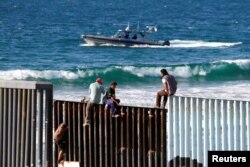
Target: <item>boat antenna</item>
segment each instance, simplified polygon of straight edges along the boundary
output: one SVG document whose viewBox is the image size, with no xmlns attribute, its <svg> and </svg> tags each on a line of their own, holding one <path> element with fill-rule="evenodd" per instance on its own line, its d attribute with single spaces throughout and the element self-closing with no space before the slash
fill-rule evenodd
<svg viewBox="0 0 250 167">
<path fill-rule="evenodd" d="M 130 26 L 128 21 L 128 24 L 125 30 L 128 31 L 130 30 Z"/>
<path fill-rule="evenodd" d="M 139 22 L 138 20 L 137 31 L 141 30 L 139 28 Z"/>
</svg>

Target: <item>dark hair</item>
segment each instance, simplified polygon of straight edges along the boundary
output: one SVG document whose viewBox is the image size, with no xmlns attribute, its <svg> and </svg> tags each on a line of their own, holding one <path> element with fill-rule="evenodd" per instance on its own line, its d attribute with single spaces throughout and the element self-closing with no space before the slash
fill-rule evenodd
<svg viewBox="0 0 250 167">
<path fill-rule="evenodd" d="M 110 86 L 111 85 L 117 86 L 117 82 L 111 82 Z"/>
<path fill-rule="evenodd" d="M 161 69 L 160 72 L 164 75 L 168 75 L 168 73 L 166 69 Z"/>
</svg>

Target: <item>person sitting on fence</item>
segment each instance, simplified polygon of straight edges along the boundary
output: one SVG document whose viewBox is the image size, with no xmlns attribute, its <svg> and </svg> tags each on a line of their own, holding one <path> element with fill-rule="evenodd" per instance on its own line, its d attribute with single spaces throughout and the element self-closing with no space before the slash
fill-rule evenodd
<svg viewBox="0 0 250 167">
<path fill-rule="evenodd" d="M 166 69 L 161 69 L 161 77 L 163 86 L 163 90 L 162 90 L 158 92 L 157 91 L 156 102 L 156 107 L 158 108 L 162 107 L 160 108 L 165 108 L 166 102 L 167 104 L 168 96 L 170 96 L 174 95 L 177 89 L 177 82 L 174 77 L 175 76 L 173 76 L 169 74 L 168 73 Z M 161 101 L 161 97 L 163 96 L 163 103 L 161 107 L 160 105 Z"/>
<path fill-rule="evenodd" d="M 110 107 L 112 114 L 112 116 L 114 116 L 118 114 L 119 112 L 119 106 L 120 100 L 118 99 L 116 99 L 115 92 L 116 86 L 117 88 L 117 84 L 116 82 L 112 82 L 106 93 L 107 100 L 106 103 L 106 108 L 109 109 Z"/>
<path fill-rule="evenodd" d="M 106 92 L 104 86 L 102 86 L 103 82 L 104 81 L 100 78 L 97 78 L 95 83 L 90 84 L 89 88 L 90 98 L 87 104 L 86 110 L 85 125 L 89 124 L 91 119 L 91 116 L 93 112 L 94 105 L 99 104 L 103 104 L 103 96 L 104 96 Z"/>
</svg>

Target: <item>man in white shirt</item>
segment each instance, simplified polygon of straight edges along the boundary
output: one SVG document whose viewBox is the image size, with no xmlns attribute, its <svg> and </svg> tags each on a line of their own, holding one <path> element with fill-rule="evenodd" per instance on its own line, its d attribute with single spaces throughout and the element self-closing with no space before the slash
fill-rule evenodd
<svg viewBox="0 0 250 167">
<path fill-rule="evenodd" d="M 103 104 L 103 98 L 106 92 L 105 93 L 105 88 L 102 86 L 103 82 L 101 78 L 97 78 L 95 83 L 90 84 L 89 88 L 90 98 L 90 99 L 87 104 L 86 111 L 85 124 L 89 124 L 91 119 L 91 115 L 89 114 L 92 114 L 94 105 L 99 104 Z"/>
</svg>

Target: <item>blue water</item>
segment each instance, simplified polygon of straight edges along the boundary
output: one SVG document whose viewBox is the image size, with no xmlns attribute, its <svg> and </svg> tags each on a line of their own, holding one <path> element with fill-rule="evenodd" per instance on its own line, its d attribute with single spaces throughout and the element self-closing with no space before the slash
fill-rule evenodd
<svg viewBox="0 0 250 167">
<path fill-rule="evenodd" d="M 164 67 L 168 69 L 170 73 L 177 77 L 179 89 L 177 94 L 186 95 L 203 95 L 226 98 L 250 99 L 250 91 L 250 1 L 221 0 L 215 1 L 210 0 L 202 1 L 197 0 L 183 1 L 179 0 L 171 1 L 160 0 L 156 1 L 130 0 L 123 1 L 103 0 L 90 1 L 82 0 L 40 1 L 0 1 L 0 79 L 13 79 L 48 81 L 54 83 L 56 98 L 67 98 L 78 99 L 87 94 L 88 85 L 98 76 L 103 77 L 106 87 L 113 80 L 117 81 L 119 86 L 118 93 L 124 99 L 137 99 L 141 96 L 149 96 L 153 99 L 156 91 L 162 87 L 159 78 L 159 70 Z M 141 29 L 148 25 L 157 25 L 158 32 L 152 35 L 152 39 L 170 40 L 171 47 L 150 47 L 146 46 L 129 48 L 112 46 L 88 46 L 80 39 L 81 34 L 98 34 L 111 36 L 119 29 L 126 28 L 128 21 L 132 27 L 136 28 L 139 20 Z"/>
</svg>

